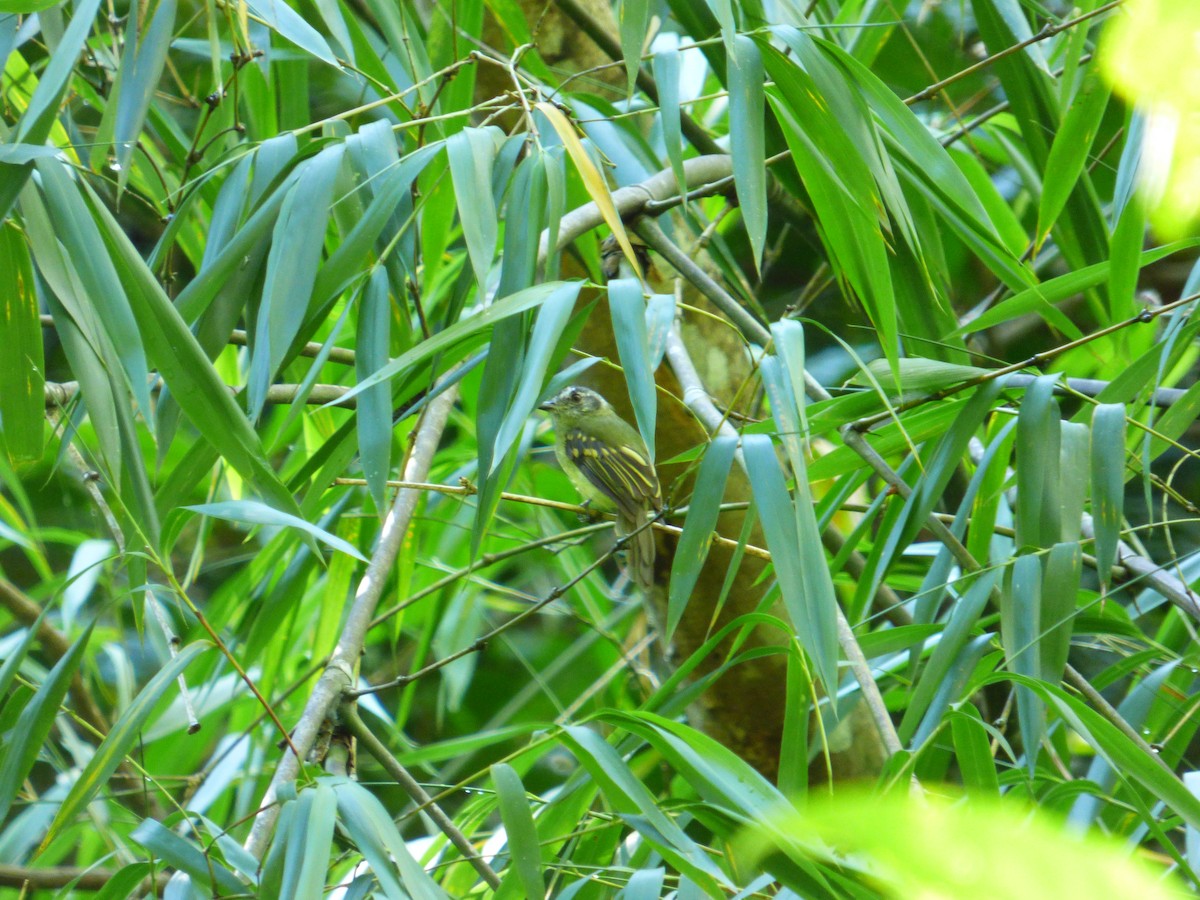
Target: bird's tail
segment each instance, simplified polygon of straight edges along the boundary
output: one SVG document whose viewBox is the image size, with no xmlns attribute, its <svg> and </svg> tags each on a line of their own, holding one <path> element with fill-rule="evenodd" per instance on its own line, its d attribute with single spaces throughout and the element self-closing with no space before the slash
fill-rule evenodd
<svg viewBox="0 0 1200 900">
<path fill-rule="evenodd" d="M 618 536 L 632 535 L 626 546 L 626 564 L 628 575 L 645 590 L 654 584 L 654 564 L 656 553 L 656 547 L 653 528 L 648 525 L 649 517 L 647 510 L 641 510 L 632 519 L 619 515 L 616 525 Z"/>
</svg>

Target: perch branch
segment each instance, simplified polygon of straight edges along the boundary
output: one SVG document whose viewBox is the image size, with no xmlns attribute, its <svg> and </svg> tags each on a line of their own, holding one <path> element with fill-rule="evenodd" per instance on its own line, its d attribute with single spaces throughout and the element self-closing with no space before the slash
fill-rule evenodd
<svg viewBox="0 0 1200 900">
<path fill-rule="evenodd" d="M 308 754 L 320 729 L 345 691 L 352 686 L 368 628 L 422 493 L 418 491 L 401 490 L 397 494 L 381 530 L 378 544 L 356 592 L 336 647 L 316 686 L 292 735 L 292 742 L 300 754 Z M 419 481 L 427 479 L 436 449 L 458 395 L 457 386 L 440 393 L 426 408 L 416 429 L 414 442 L 403 469 L 403 481 Z M 276 801 L 280 788 L 298 777 L 302 760 L 289 750 L 284 752 L 266 792 L 246 843 L 246 850 L 261 859 L 278 813 Z"/>
</svg>

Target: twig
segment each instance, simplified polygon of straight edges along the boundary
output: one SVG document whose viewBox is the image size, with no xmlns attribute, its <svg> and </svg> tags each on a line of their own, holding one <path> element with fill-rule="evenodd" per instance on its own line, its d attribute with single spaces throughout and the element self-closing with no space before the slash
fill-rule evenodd
<svg viewBox="0 0 1200 900">
<path fill-rule="evenodd" d="M 344 695 L 348 697 L 356 697 L 396 687 L 403 687 L 447 666 L 457 660 L 485 649 L 489 642 L 559 599 L 592 572 L 601 566 L 643 528 L 648 527 L 647 523 L 619 538 L 606 552 L 600 555 L 564 584 L 554 588 L 544 597 L 476 639 L 469 645 L 440 658 L 418 670 L 383 683 L 356 690 L 345 690 Z"/>
<path fill-rule="evenodd" d="M 360 656 L 371 620 L 422 494 L 418 491 L 400 490 L 397 495 L 381 530 L 378 544 L 357 590 L 335 649 L 310 697 L 292 736 L 292 742 L 300 754 L 308 754 L 319 730 L 347 688 L 353 685 Z M 409 456 L 403 468 L 403 480 L 420 482 L 426 479 L 439 441 L 458 395 L 457 386 L 452 386 L 436 397 L 423 412 Z M 248 852 L 261 860 L 278 813 L 276 799 L 282 786 L 293 781 L 299 773 L 302 760 L 286 750 L 275 771 L 245 845 Z"/>
<path fill-rule="evenodd" d="M 1145 740 L 1097 690 L 1087 680 L 1080 672 L 1068 664 L 1065 669 L 1065 679 L 1080 692 L 1086 700 L 1125 736 L 1173 777 L 1178 778 L 1176 774 Z"/>
<path fill-rule="evenodd" d="M 500 877 L 482 858 L 471 843 L 417 781 L 363 722 L 352 702 L 345 702 L 339 708 L 339 719 L 363 746 L 397 782 L 415 803 L 420 806 L 491 888 L 497 889 L 501 882 Z"/>
<path fill-rule="evenodd" d="M 1157 308 L 1147 309 L 1132 317 L 1092 332 L 1077 339 L 1038 353 L 1022 361 L 992 370 L 943 389 L 898 404 L 893 409 L 858 419 L 849 426 L 858 432 L 866 431 L 879 422 L 892 418 L 897 414 L 927 403 L 940 400 L 1005 375 L 1018 372 L 1022 369 L 1041 366 L 1066 352 L 1085 345 L 1097 339 L 1117 332 L 1133 325 L 1151 323 L 1158 317 L 1197 300 L 1200 296 L 1198 292 Z"/>
<path fill-rule="evenodd" d="M 611 520 L 616 514 L 602 512 L 577 504 L 508 492 L 500 492 L 500 500 L 523 503 L 582 515 L 599 516 Z M 385 483 L 390 487 L 412 490 L 426 491 L 450 495 L 471 496 L 477 494 L 477 488 L 469 483 L 456 486 L 428 483 L 389 481 Z M 742 545 L 737 540 L 715 533 L 710 537 L 713 543 L 733 549 L 741 546 L 746 555 L 770 561 L 771 557 L 769 550 L 753 545 Z M 649 525 L 657 530 L 678 536 L 682 534 L 682 528 L 657 520 L 652 520 Z M 361 486 L 366 484 L 366 480 L 359 478 L 336 478 L 334 484 Z"/>
<path fill-rule="evenodd" d="M 0 886 L 37 891 L 64 888 L 69 885 L 79 891 L 99 891 L 104 889 L 115 875 L 113 871 L 103 868 L 60 866 L 37 868 L 6 864 L 0 864 Z M 153 879 L 147 878 L 142 881 L 138 891 L 147 892 L 153 887 L 156 894 L 164 889 L 171 877 L 170 872 L 159 872 Z"/>
<path fill-rule="evenodd" d="M 170 657 L 174 659 L 178 654 L 179 638 L 174 632 L 158 601 L 152 588 L 148 587 L 144 592 L 145 602 L 149 607 L 164 636 Z M 182 673 L 176 677 L 188 722 L 187 733 L 194 734 L 200 730 L 200 724 L 196 714 L 185 677 Z"/>
<path fill-rule="evenodd" d="M 310 389 L 305 398 L 306 405 L 324 406 L 329 405 L 350 409 L 356 408 L 357 396 L 342 400 L 343 395 L 351 389 L 345 386 L 328 384 L 314 384 Z M 59 383 L 46 381 L 44 389 L 46 407 L 61 407 L 70 402 L 79 392 L 79 383 L 72 381 Z M 294 402 L 300 394 L 300 385 L 291 383 L 278 383 L 268 387 L 266 399 L 267 403 L 286 404 Z M 236 395 L 242 389 L 232 386 L 227 386 L 230 392 Z M 160 386 L 157 377 L 152 375 L 155 380 L 155 390 Z"/>
<path fill-rule="evenodd" d="M 905 105 L 911 105 L 929 99 L 947 87 L 976 73 L 1000 60 L 1016 53 L 1034 44 L 1045 40 L 1088 20 L 1104 14 L 1123 4 L 1124 0 L 1112 0 L 1102 6 L 1069 20 L 1054 24 L 1048 23 L 1033 36 L 994 53 L 977 63 L 959 71 L 905 99 Z"/>
</svg>

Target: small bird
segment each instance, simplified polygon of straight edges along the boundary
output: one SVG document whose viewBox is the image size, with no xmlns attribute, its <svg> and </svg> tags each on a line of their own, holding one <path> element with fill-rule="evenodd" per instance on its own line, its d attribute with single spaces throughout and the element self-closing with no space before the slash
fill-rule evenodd
<svg viewBox="0 0 1200 900">
<path fill-rule="evenodd" d="M 606 507 L 616 507 L 615 529 L 618 536 L 633 534 L 627 546 L 627 561 L 629 574 L 644 588 L 653 584 L 655 545 L 652 527 L 648 527 L 651 511 L 658 512 L 662 506 L 661 486 L 645 444 L 637 430 L 617 415 L 610 404 L 599 394 L 585 387 L 568 386 L 539 408 L 551 414 L 556 431 L 555 452 L 559 463 L 583 498 Z"/>
</svg>

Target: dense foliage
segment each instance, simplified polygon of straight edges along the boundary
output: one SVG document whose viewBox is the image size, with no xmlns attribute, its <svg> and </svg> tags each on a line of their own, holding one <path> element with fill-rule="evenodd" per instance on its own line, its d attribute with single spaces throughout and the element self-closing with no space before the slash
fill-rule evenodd
<svg viewBox="0 0 1200 900">
<path fill-rule="evenodd" d="M 1197 880 L 1200 805 L 1187 780 L 1196 751 L 1196 365 L 1200 269 L 1166 134 L 1174 120 L 1160 103 L 1170 84 L 1136 104 L 1149 28 L 1110 42 L 1130 17 L 1122 1 L 898 3 L 869 0 L 310 0 L 0 1 L 0 884 L 48 896 L 517 897 L 1166 896 Z M 631 584 L 604 511 L 586 510 L 553 458 L 540 400 L 576 381 L 606 394 L 655 452 L 668 506 L 654 523 L 658 560 L 648 589 Z"/>
</svg>

